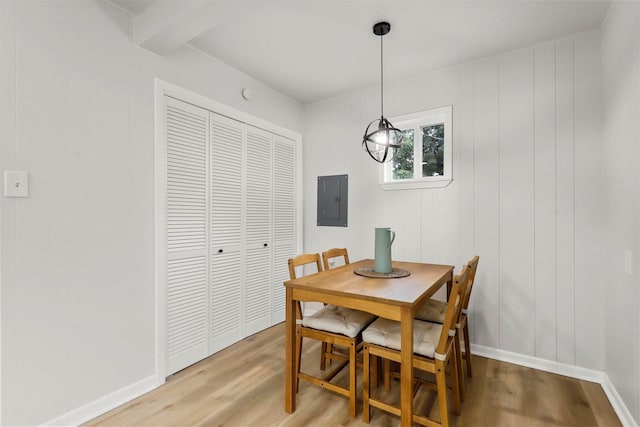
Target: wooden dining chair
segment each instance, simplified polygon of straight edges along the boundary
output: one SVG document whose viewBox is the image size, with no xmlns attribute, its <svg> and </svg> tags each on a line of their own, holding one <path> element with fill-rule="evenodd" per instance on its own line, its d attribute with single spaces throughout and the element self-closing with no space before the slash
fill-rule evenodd
<svg viewBox="0 0 640 427">
<path fill-rule="evenodd" d="M 374 320 L 375 316 L 369 313 L 329 304 L 311 315 L 304 315 L 299 301 L 297 301 L 296 313 L 296 393 L 301 379 L 321 387 L 348 397 L 350 401 L 350 415 L 355 418 L 356 412 L 356 377 L 357 361 L 356 356 L 358 348 L 361 344 L 361 331 Z M 320 378 L 301 372 L 301 354 L 302 342 L 305 337 L 321 341 L 326 344 L 338 345 L 349 349 L 348 355 L 335 354 L 332 358 L 340 360 L 339 364 L 327 374 Z M 303 254 L 288 260 L 289 272 L 292 280 L 297 278 L 296 267 L 315 264 L 319 273 L 323 272 L 320 255 L 316 254 Z M 349 388 L 342 387 L 330 382 L 348 363 L 349 367 Z"/>
<path fill-rule="evenodd" d="M 479 256 L 474 256 L 467 264 L 469 271 L 469 281 L 463 301 L 463 307 L 460 321 L 457 329 L 461 334 L 461 353 L 464 358 L 466 366 L 466 372 L 469 377 L 472 377 L 472 361 L 470 347 L 470 342 L 468 322 L 468 308 L 479 261 Z M 421 307 L 415 317 L 421 320 L 440 323 L 444 323 L 444 314 L 448 303 L 438 300 L 430 299 Z"/>
<path fill-rule="evenodd" d="M 343 264 L 346 265 L 350 263 L 347 248 L 332 248 L 322 253 L 323 264 L 325 270 L 330 270 L 330 261 L 335 258 L 342 257 L 343 259 Z"/>
<path fill-rule="evenodd" d="M 459 392 L 458 369 L 455 348 L 456 324 L 459 320 L 469 276 L 469 271 L 466 264 L 454 278 L 450 296 L 445 315 L 444 324 L 414 320 L 413 364 L 413 368 L 435 374 L 437 395 L 440 412 L 440 422 L 422 415 L 412 414 L 413 421 L 426 426 L 440 425 L 445 427 L 449 426 L 448 395 L 452 395 L 455 414 L 461 415 L 461 401 Z M 371 386 L 370 375 L 371 357 L 375 356 L 393 361 L 397 363 L 401 363 L 401 326 L 400 322 L 379 318 L 363 331 L 363 348 L 364 368 L 363 391 L 363 419 L 367 424 L 370 420 L 370 406 L 375 407 L 399 416 L 401 412 L 400 408 L 371 397 Z M 447 386 L 446 379 L 447 365 L 449 365 L 451 392 Z M 423 379 L 414 377 L 417 386 L 428 384 Z"/>
<path fill-rule="evenodd" d="M 347 248 L 332 248 L 322 253 L 323 266 L 325 271 L 331 269 L 331 259 L 342 257 L 342 265 L 346 265 L 350 263 Z M 331 364 L 336 352 L 339 354 L 346 355 L 349 349 L 338 348 L 334 349 L 333 345 L 323 342 L 321 348 L 321 360 L 320 362 L 321 370 L 325 369 L 327 362 Z"/>
</svg>

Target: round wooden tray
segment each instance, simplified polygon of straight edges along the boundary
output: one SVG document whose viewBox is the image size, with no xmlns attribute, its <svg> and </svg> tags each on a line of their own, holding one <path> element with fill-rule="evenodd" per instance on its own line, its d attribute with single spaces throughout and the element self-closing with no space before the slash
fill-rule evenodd
<svg viewBox="0 0 640 427">
<path fill-rule="evenodd" d="M 366 277 L 373 278 L 397 278 L 406 277 L 412 274 L 408 271 L 403 269 L 397 268 L 392 268 L 392 271 L 389 273 L 379 273 L 374 270 L 374 267 L 363 267 L 354 269 L 354 274 Z"/>
</svg>

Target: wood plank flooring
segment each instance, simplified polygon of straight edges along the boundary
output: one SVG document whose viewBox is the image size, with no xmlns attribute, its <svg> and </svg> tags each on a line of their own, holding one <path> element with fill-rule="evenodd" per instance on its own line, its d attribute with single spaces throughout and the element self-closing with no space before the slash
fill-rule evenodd
<svg viewBox="0 0 640 427">
<path fill-rule="evenodd" d="M 356 419 L 348 416 L 348 399 L 302 381 L 297 398 L 297 411 L 288 415 L 284 410 L 284 325 L 280 324 L 246 339 L 170 377 L 164 385 L 87 423 L 87 426 L 220 426 L 366 426 L 361 417 L 361 401 Z M 458 417 L 451 413 L 452 426 L 621 426 L 619 421 L 599 384 L 582 381 L 480 357 L 474 357 L 474 378 L 466 378 L 467 397 L 463 404 L 462 415 Z M 424 412 L 431 411 L 430 416 L 439 419 L 438 407 L 434 392 L 423 386 L 416 397 L 414 410 Z M 303 371 L 310 373 L 319 372 L 319 344 L 308 339 L 303 346 Z M 370 427 L 399 426 L 399 419 L 373 408 Z M 375 392 L 378 396 L 392 401 L 398 398 L 399 388 L 394 380 L 390 393 L 385 393 L 381 386 Z M 358 385 L 361 390 L 361 371 L 359 370 Z M 347 381 L 345 374 L 335 381 Z"/>
</svg>

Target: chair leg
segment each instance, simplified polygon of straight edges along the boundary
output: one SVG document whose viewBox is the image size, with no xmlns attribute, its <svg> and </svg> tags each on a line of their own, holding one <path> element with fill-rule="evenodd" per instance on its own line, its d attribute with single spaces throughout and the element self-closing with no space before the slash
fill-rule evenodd
<svg viewBox="0 0 640 427">
<path fill-rule="evenodd" d="M 363 420 L 366 424 L 370 422 L 370 408 L 369 404 L 370 388 L 370 358 L 368 345 L 365 344 L 363 347 Z M 377 355 L 373 357 L 377 359 Z"/>
<path fill-rule="evenodd" d="M 328 344 L 327 343 L 323 341 L 321 344 L 320 366 L 320 369 L 324 371 L 325 370 L 326 362 L 327 357 L 326 359 L 327 348 Z"/>
<path fill-rule="evenodd" d="M 435 365 L 436 363 L 436 381 L 438 398 L 440 411 L 441 423 L 442 427 L 448 427 L 449 423 L 448 411 L 447 398 L 447 390 L 445 370 L 445 366 L 442 361 L 436 360 Z M 452 370 L 452 372 L 455 370 L 455 366 Z"/>
<path fill-rule="evenodd" d="M 326 350 L 328 353 L 332 353 L 333 351 L 333 344 L 329 343 L 328 342 L 326 349 Z M 328 360 L 328 364 L 331 365 L 333 359 L 329 358 Z"/>
<path fill-rule="evenodd" d="M 389 359 L 383 359 L 384 361 L 384 383 L 385 391 L 388 392 L 390 391 L 390 371 L 391 367 Z"/>
<path fill-rule="evenodd" d="M 451 364 L 450 369 L 453 398 L 453 403 L 454 411 L 456 415 L 461 415 L 461 380 L 458 374 L 462 371 L 458 365 L 458 361 L 453 354 L 449 361 Z"/>
<path fill-rule="evenodd" d="M 464 376 L 462 370 L 462 363 L 461 346 L 460 339 L 461 331 L 462 330 L 458 329 L 454 338 L 454 351 L 453 358 L 455 358 L 456 374 L 458 381 L 459 397 L 462 402 L 465 398 L 465 391 Z"/>
<path fill-rule="evenodd" d="M 356 343 L 352 341 L 349 346 L 349 370 L 350 378 L 349 385 L 350 407 L 350 416 L 355 418 L 356 414 L 356 394 L 357 368 Z"/>
<path fill-rule="evenodd" d="M 379 369 L 378 371 L 379 360 L 378 356 L 372 355 L 371 358 L 372 358 L 372 362 L 370 362 L 371 376 L 371 384 L 373 388 L 377 388 L 378 386 L 378 381 Z"/>
<path fill-rule="evenodd" d="M 301 335 L 299 330 L 298 329 L 296 336 L 296 359 L 295 363 L 296 369 L 296 378 L 295 391 L 297 394 L 299 387 L 299 377 L 301 361 L 302 336 Z"/>
<path fill-rule="evenodd" d="M 467 375 L 472 378 L 471 354 L 470 347 L 470 342 L 468 326 L 468 321 L 464 326 L 463 330 L 465 349 L 465 356 Z"/>
</svg>

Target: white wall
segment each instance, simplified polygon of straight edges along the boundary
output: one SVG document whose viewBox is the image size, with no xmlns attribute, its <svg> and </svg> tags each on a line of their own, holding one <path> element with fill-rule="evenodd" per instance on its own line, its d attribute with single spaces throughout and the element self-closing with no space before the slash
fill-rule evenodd
<svg viewBox="0 0 640 427">
<path fill-rule="evenodd" d="M 134 46 L 129 37 L 130 18 L 104 4 L 91 1 L 4 1 L 0 1 L 0 169 L 25 170 L 30 172 L 31 196 L 26 199 L 0 198 L 1 266 L 1 348 L 2 425 L 32 425 L 43 423 L 154 375 L 154 165 L 154 76 L 160 78 L 300 133 L 303 125 L 302 106 L 245 75 L 193 49 L 186 47 L 161 59 Z M 253 102 L 242 101 L 240 90 L 249 86 L 254 92 Z"/>
<path fill-rule="evenodd" d="M 603 92 L 603 127 L 604 143 L 603 160 L 605 171 L 606 252 L 605 263 L 607 273 L 606 288 L 606 371 L 636 421 L 640 423 L 640 355 L 639 351 L 640 319 L 638 311 L 640 305 L 639 276 L 640 250 L 640 197 L 638 165 L 640 160 L 640 68 L 639 64 L 640 42 L 640 5 L 636 2 L 614 2 L 603 27 L 602 48 Z M 632 253 L 632 275 L 625 274 L 625 251 Z"/>
<path fill-rule="evenodd" d="M 352 260 L 373 256 L 374 226 L 389 226 L 398 233 L 393 248 L 393 259 L 455 264 L 457 268 L 476 253 L 481 259 L 473 298 L 470 323 L 473 343 L 600 371 L 605 367 L 604 310 L 603 227 L 600 107 L 600 32 L 593 32 L 532 47 L 448 69 L 385 84 L 385 113 L 388 117 L 453 104 L 454 181 L 444 189 L 382 191 L 377 184 L 377 166 L 359 146 L 365 125 L 379 115 L 379 86 L 306 106 L 305 122 L 304 182 L 304 242 L 307 253 L 332 247 L 348 247 Z M 316 227 L 316 175 L 349 174 L 349 227 Z"/>
</svg>

